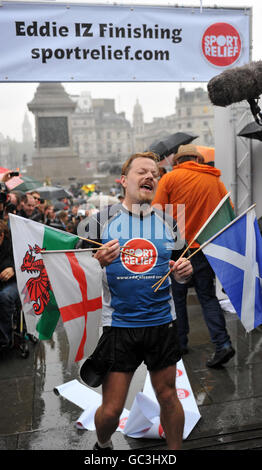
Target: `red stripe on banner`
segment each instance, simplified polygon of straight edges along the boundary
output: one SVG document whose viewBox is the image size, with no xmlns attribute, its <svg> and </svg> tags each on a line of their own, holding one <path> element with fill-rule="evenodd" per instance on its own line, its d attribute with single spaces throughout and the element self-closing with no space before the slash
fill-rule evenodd
<svg viewBox="0 0 262 470">
<path fill-rule="evenodd" d="M 87 334 L 86 328 L 88 312 L 97 310 L 102 307 L 102 300 L 101 296 L 93 299 L 89 300 L 87 296 L 87 283 L 85 273 L 83 269 L 80 265 L 74 253 L 65 253 L 68 259 L 72 270 L 72 274 L 78 283 L 82 296 L 82 301 L 78 303 L 73 304 L 66 306 L 60 308 L 60 312 L 64 323 L 65 322 L 84 316 L 85 318 L 85 323 L 83 335 L 74 361 L 78 361 L 83 358 L 85 342 L 86 342 Z"/>
</svg>

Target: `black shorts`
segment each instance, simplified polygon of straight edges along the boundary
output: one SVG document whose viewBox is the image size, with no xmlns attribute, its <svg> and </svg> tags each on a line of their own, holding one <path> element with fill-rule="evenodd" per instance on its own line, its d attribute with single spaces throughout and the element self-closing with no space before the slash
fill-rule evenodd
<svg viewBox="0 0 262 470">
<path fill-rule="evenodd" d="M 103 332 L 96 349 L 91 357 L 94 365 L 98 370 L 104 366 L 111 371 L 120 372 L 134 372 L 139 366 L 144 361 L 149 371 L 159 370 L 175 364 L 181 359 L 181 355 L 178 341 L 176 321 L 171 322 L 163 325 L 148 327 L 125 328 L 111 327 L 104 327 Z"/>
</svg>

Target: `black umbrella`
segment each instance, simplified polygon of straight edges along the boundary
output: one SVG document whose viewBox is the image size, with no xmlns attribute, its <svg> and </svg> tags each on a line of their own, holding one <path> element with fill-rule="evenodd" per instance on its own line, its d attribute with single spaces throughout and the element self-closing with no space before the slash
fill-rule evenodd
<svg viewBox="0 0 262 470">
<path fill-rule="evenodd" d="M 150 146 L 150 150 L 158 154 L 161 160 L 172 153 L 176 153 L 177 152 L 180 145 L 183 145 L 191 143 L 192 141 L 198 137 L 199 136 L 192 135 L 182 132 L 178 132 L 176 133 L 171 135 L 167 138 L 157 143 L 155 143 Z"/>
<path fill-rule="evenodd" d="M 256 139 L 262 141 L 262 126 L 261 126 L 254 121 L 246 125 L 238 134 L 238 136 L 240 136 L 252 139 Z"/>
<path fill-rule="evenodd" d="M 36 188 L 36 190 L 40 195 L 43 199 L 51 200 L 72 197 L 72 194 L 68 191 L 62 187 L 46 186 L 42 186 L 44 187 L 40 187 Z"/>
<path fill-rule="evenodd" d="M 165 142 L 161 141 L 159 142 L 155 142 L 150 146 L 149 150 L 153 151 L 155 153 L 160 156 L 160 158 L 165 157 L 163 156 L 168 155 L 168 149 L 164 143 Z"/>
</svg>

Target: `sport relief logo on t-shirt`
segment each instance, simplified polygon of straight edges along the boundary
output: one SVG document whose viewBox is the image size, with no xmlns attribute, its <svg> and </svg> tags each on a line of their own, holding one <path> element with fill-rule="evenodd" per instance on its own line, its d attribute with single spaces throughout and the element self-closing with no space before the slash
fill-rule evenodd
<svg viewBox="0 0 262 470">
<path fill-rule="evenodd" d="M 155 246 L 152 242 L 145 239 L 140 238 L 136 238 L 126 242 L 124 246 L 123 251 L 128 250 L 128 253 L 122 252 L 120 258 L 123 266 L 129 271 L 133 273 L 145 273 L 149 271 L 156 265 L 157 259 L 157 250 Z"/>
</svg>

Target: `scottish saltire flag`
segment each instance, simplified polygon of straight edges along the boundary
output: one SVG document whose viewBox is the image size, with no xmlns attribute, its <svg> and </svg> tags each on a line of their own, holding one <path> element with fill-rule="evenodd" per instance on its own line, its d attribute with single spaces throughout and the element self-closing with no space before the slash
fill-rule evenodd
<svg viewBox="0 0 262 470">
<path fill-rule="evenodd" d="M 47 273 L 60 313 L 65 328 L 69 343 L 69 363 L 76 362 L 91 354 L 95 348 L 99 337 L 99 328 L 101 320 L 102 298 L 102 270 L 100 264 L 96 259 L 92 257 L 89 250 L 70 250 L 68 251 L 56 251 L 43 252 L 42 256 Z"/>
<path fill-rule="evenodd" d="M 213 239 L 207 245 L 202 247 L 203 251 L 224 289 L 236 311 L 243 325 L 248 332 L 252 330 L 262 323 L 262 238 L 259 229 L 254 208 L 237 218 L 221 233 Z"/>
</svg>

